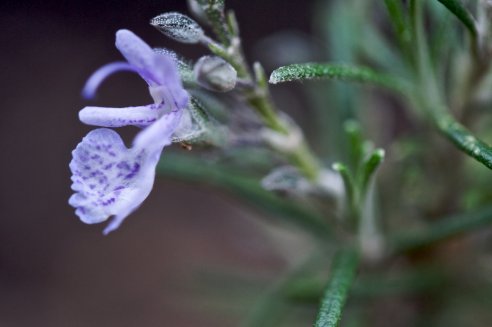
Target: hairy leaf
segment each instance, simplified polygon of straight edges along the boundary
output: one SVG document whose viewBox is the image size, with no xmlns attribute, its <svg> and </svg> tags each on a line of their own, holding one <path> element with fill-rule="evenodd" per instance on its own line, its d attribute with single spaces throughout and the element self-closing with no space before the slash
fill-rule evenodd
<svg viewBox="0 0 492 327">
<path fill-rule="evenodd" d="M 341 318 L 342 312 L 350 289 L 354 280 L 359 262 L 359 255 L 352 249 L 344 249 L 337 254 L 334 260 L 332 267 L 330 280 L 324 294 L 314 327 L 336 327 Z"/>
<path fill-rule="evenodd" d="M 339 79 L 349 81 L 373 84 L 387 88 L 398 92 L 405 93 L 408 87 L 405 81 L 393 76 L 379 73 L 374 71 L 370 68 L 343 64 L 317 63 L 306 63 L 302 64 L 296 64 L 285 66 L 278 68 L 272 72 L 269 82 L 273 84 L 292 81 L 299 81 L 317 79 Z"/>
<path fill-rule="evenodd" d="M 436 118 L 438 127 L 443 134 L 461 150 L 490 169 L 492 169 L 492 147 L 477 138 L 462 125 L 456 121 L 451 117 L 446 115 L 446 116 Z"/>
</svg>

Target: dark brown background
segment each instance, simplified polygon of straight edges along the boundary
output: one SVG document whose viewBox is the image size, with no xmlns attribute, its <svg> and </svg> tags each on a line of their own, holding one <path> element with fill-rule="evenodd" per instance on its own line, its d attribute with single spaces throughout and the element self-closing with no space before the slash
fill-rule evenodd
<svg viewBox="0 0 492 327">
<path fill-rule="evenodd" d="M 80 91 L 87 77 L 101 65 L 121 58 L 114 46 L 114 32 L 120 28 L 130 28 L 153 46 L 167 46 L 195 59 L 202 51 L 195 46 L 181 45 L 165 38 L 147 24 L 150 18 L 164 11 L 187 11 L 184 1 L 121 1 L 46 1 L 4 1 L 0 6 L 0 106 L 2 114 L 0 121 L 1 168 L 0 211 L 0 326 L 234 326 L 260 294 L 260 288 L 239 288 L 224 278 L 215 279 L 216 290 L 222 296 L 211 295 L 209 272 L 221 272 L 233 279 L 241 276 L 264 283 L 288 266 L 282 252 L 263 229 L 258 228 L 258 214 L 226 195 L 200 187 L 159 179 L 152 194 L 140 209 L 127 220 L 119 230 L 107 237 L 102 236 L 103 225 L 89 226 L 79 222 L 66 201 L 71 194 L 68 165 L 71 150 L 90 129 L 78 122 L 77 113 L 86 103 L 80 97 Z M 254 40 L 283 29 L 310 30 L 311 2 L 297 1 L 231 1 L 227 4 L 236 10 L 247 50 L 252 48 Z M 139 78 L 130 74 L 118 74 L 104 84 L 96 104 L 121 107 L 149 103 L 146 88 Z"/>
</svg>

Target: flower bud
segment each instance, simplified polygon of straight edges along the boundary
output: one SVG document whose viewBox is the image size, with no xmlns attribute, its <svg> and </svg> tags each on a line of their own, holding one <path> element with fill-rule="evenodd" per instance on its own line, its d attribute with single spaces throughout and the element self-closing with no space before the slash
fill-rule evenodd
<svg viewBox="0 0 492 327">
<path fill-rule="evenodd" d="M 185 43 L 198 43 L 204 35 L 203 29 L 194 20 L 187 16 L 177 12 L 171 12 L 162 14 L 151 19 L 150 24 L 155 27 L 161 32 L 167 36 L 177 41 Z"/>
<path fill-rule="evenodd" d="M 220 57 L 214 56 L 205 56 L 200 58 L 194 67 L 194 74 L 197 81 L 201 86 L 209 90 L 219 92 L 226 92 L 232 90 L 235 86 L 237 79 L 237 72 L 230 64 Z"/>
</svg>

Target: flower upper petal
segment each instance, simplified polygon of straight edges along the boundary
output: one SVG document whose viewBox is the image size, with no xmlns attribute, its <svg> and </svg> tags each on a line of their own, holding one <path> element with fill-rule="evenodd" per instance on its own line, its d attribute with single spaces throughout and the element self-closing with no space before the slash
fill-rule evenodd
<svg viewBox="0 0 492 327">
<path fill-rule="evenodd" d="M 131 125 L 141 127 L 147 126 L 154 122 L 158 119 L 160 114 L 158 106 L 153 104 L 151 105 L 121 108 L 103 107 L 84 107 L 79 113 L 79 119 L 85 124 L 104 127 L 119 127 Z"/>
<path fill-rule="evenodd" d="M 178 72 L 177 65 L 175 61 L 169 56 L 165 54 L 159 53 L 155 53 L 155 67 L 154 74 L 158 80 L 160 86 L 154 89 L 158 90 L 166 87 L 168 93 L 171 94 L 173 101 L 177 107 L 182 108 L 186 107 L 189 99 L 189 96 L 186 90 L 183 88 L 180 76 Z"/>
<path fill-rule="evenodd" d="M 138 72 L 147 82 L 152 87 L 156 87 L 161 86 L 165 87 L 172 96 L 178 107 L 185 107 L 188 100 L 188 95 L 183 88 L 177 67 L 176 61 L 168 54 L 155 52 L 152 48 L 136 35 L 132 32 L 128 30 L 123 29 L 116 32 L 116 46 L 127 60 L 129 64 L 135 67 Z"/>
<path fill-rule="evenodd" d="M 117 30 L 115 45 L 121 53 L 126 59 L 130 65 L 134 66 L 142 77 L 151 85 L 156 85 L 160 84 L 159 79 L 154 76 L 156 61 L 156 54 L 149 45 L 131 31 L 125 29 Z"/>
</svg>

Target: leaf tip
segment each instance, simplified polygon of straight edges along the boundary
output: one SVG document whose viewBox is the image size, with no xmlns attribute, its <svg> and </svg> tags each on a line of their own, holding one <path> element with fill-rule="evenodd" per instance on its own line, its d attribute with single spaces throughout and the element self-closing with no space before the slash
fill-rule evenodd
<svg viewBox="0 0 492 327">
<path fill-rule="evenodd" d="M 280 80 L 279 79 L 277 72 L 277 70 L 276 70 L 272 72 L 269 78 L 269 81 L 267 81 L 271 84 L 275 84 L 279 83 Z"/>
<path fill-rule="evenodd" d="M 378 157 L 380 160 L 380 161 L 384 160 L 385 156 L 385 150 L 381 148 L 379 148 L 374 151 L 374 156 Z"/>
<path fill-rule="evenodd" d="M 332 168 L 334 171 L 341 172 L 347 169 L 346 168 L 343 164 L 342 164 L 338 162 L 336 162 L 332 164 Z"/>
</svg>

